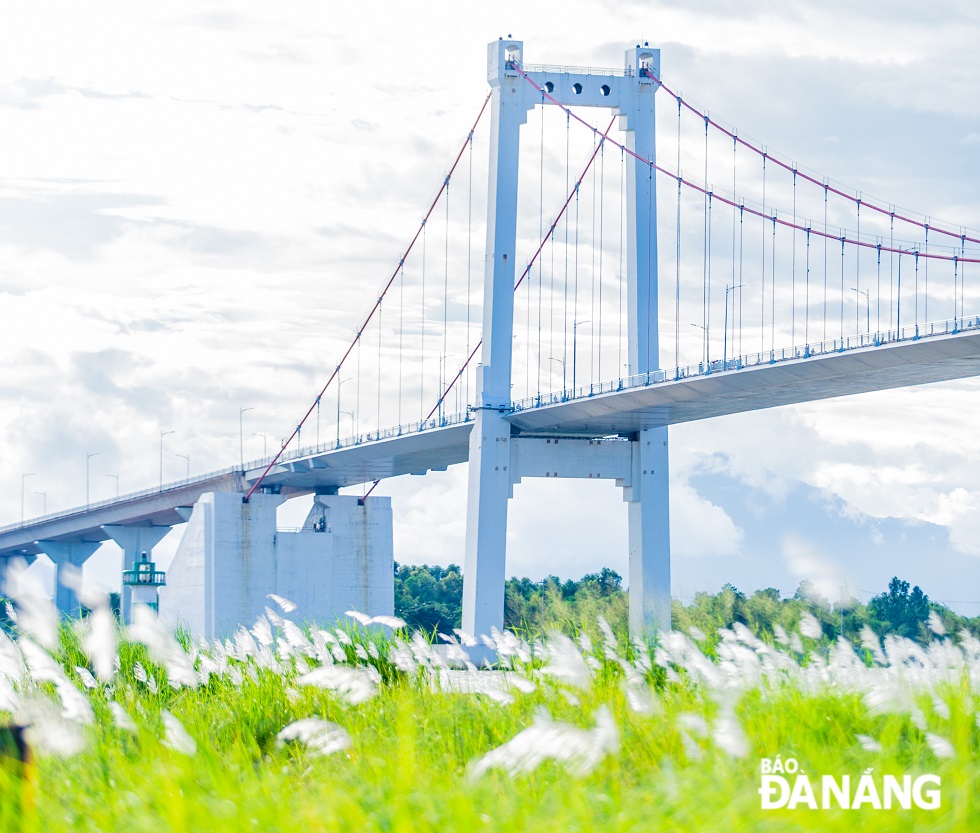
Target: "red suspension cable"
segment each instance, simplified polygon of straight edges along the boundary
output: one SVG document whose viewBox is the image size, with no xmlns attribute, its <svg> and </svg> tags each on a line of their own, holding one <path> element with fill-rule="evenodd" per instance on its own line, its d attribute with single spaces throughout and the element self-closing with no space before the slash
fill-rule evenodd
<svg viewBox="0 0 980 833">
<path fill-rule="evenodd" d="M 569 193 L 546 233 L 515 284 L 514 291 L 517 291 L 529 273 L 568 207 L 586 175 L 591 168 L 603 144 L 608 138 L 608 134 L 615 122 L 615 115 L 602 135 L 602 139 L 597 143 L 582 172 Z M 464 372 L 482 344 L 482 337 L 465 360 L 457 374 L 448 385 L 425 418 L 430 419 L 440 406 Z M 591 130 L 598 131 L 590 125 Z"/>
<path fill-rule="evenodd" d="M 649 160 L 614 139 L 609 138 L 609 142 L 640 162 L 701 194 L 708 195 L 708 190 Z M 805 231 L 806 227 L 790 222 L 773 215 L 767 215 L 760 211 L 712 192 L 712 199 L 720 201 L 732 207 L 783 226 Z M 872 249 L 912 256 L 916 254 L 916 250 L 882 246 L 835 235 L 815 229 L 811 229 L 811 234 Z M 534 82 L 523 69 L 511 61 L 508 65 L 523 76 L 526 81 L 554 104 L 560 107 L 573 119 L 590 129 L 594 128 Z M 968 258 L 918 252 L 919 257 L 937 260 L 980 263 L 980 258 Z M 792 172 L 794 168 L 780 161 L 738 138 L 736 134 L 724 131 L 730 137 L 764 156 L 766 158 Z M 862 199 L 861 204 L 883 213 L 896 219 L 901 219 L 924 228 L 927 224 L 920 224 L 915 221 L 873 205 Z M 803 174 L 797 174 L 829 191 L 849 199 L 856 200 L 845 193 L 829 187 Z M 963 245 L 967 241 L 980 243 L 980 239 L 974 238 L 948 231 L 941 232 L 958 239 Z M 939 232 L 940 228 L 929 225 L 929 230 Z M 699 112 L 685 104 L 692 112 Z"/>
<path fill-rule="evenodd" d="M 439 188 L 415 234 L 364 320 L 353 339 L 319 393 L 287 439 L 282 444 L 279 450 L 244 497 L 244 503 L 248 500 L 281 457 L 286 448 L 299 433 L 302 427 L 313 412 L 324 394 L 333 382 L 339 375 L 344 364 L 355 348 L 363 332 L 379 309 L 383 299 L 393 284 L 403 265 L 423 231 L 439 200 L 447 189 L 450 180 L 466 150 L 491 98 L 491 94 L 488 94 L 447 175 L 445 175 Z"/>
</svg>

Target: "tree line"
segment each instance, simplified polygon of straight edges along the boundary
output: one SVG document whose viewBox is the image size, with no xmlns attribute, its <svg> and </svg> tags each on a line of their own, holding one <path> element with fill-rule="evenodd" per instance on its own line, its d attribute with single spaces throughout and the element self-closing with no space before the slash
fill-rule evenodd
<svg viewBox="0 0 980 833">
<path fill-rule="evenodd" d="M 687 605 L 675 598 L 672 603 L 672 627 L 686 631 L 695 626 L 707 635 L 741 622 L 763 640 L 775 639 L 777 625 L 789 632 L 796 628 L 804 611 L 817 617 L 827 638 L 834 641 L 841 635 L 858 645 L 865 625 L 879 635 L 894 634 L 925 643 L 934 637 L 929 627 L 929 612 L 934 612 L 947 632 L 956 633 L 963 628 L 980 637 L 980 617 L 967 618 L 928 598 L 921 588 L 894 576 L 887 588 L 864 604 L 855 598 L 832 601 L 824 597 L 810 581 L 802 581 L 793 596 L 785 598 L 773 587 L 747 594 L 727 583 L 717 593 L 699 592 Z M 628 595 L 617 572 L 605 567 L 599 573 L 589 573 L 577 581 L 550 576 L 538 582 L 523 577 L 506 580 L 504 627 L 533 637 L 554 629 L 568 633 L 592 629 L 601 614 L 618 633 L 628 631 Z M 448 633 L 461 625 L 462 571 L 458 566 L 395 565 L 395 613 L 412 627 L 430 633 Z"/>
</svg>

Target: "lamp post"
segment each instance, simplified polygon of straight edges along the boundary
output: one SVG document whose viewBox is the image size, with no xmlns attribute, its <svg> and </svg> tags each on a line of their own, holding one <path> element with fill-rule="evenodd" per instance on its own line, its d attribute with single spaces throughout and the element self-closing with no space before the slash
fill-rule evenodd
<svg viewBox="0 0 980 833">
<path fill-rule="evenodd" d="M 190 471 L 190 460 L 189 455 L 186 455 L 178 453 L 175 455 L 185 460 L 186 466 L 186 474 L 185 479 L 189 481 Z"/>
<path fill-rule="evenodd" d="M 440 383 L 438 409 L 438 420 L 441 425 L 444 412 L 444 396 L 446 392 L 446 360 L 456 354 L 450 352 L 448 353 L 440 353 L 440 362 L 439 369 Z"/>
<path fill-rule="evenodd" d="M 35 494 L 41 496 L 43 501 L 42 506 L 42 516 L 47 514 L 47 510 L 46 501 L 47 496 L 46 492 L 35 492 Z"/>
<path fill-rule="evenodd" d="M 92 457 L 97 456 L 102 452 L 89 452 L 86 456 L 86 509 L 90 504 L 90 461 Z"/>
<path fill-rule="evenodd" d="M 27 477 L 33 476 L 35 473 L 23 473 L 22 476 L 21 503 L 21 522 L 23 525 L 25 518 L 25 486 Z"/>
<path fill-rule="evenodd" d="M 263 457 L 268 457 L 267 450 L 267 439 L 268 435 L 264 432 L 254 432 L 251 436 L 259 436 L 263 438 Z"/>
<path fill-rule="evenodd" d="M 562 389 L 564 392 L 566 385 L 566 360 L 563 358 L 550 357 L 550 361 L 559 362 L 562 366 Z"/>
<path fill-rule="evenodd" d="M 728 287 L 726 283 L 725 310 L 725 328 L 723 354 L 723 369 L 727 369 L 727 345 L 728 323 L 728 299 L 729 293 L 733 293 L 734 291 L 742 288 L 744 284 L 735 285 Z M 734 330 L 734 296 L 732 299 L 733 325 Z M 734 347 L 734 331 L 733 333 L 733 349 Z"/>
<path fill-rule="evenodd" d="M 243 438 L 244 434 L 243 429 L 243 417 L 244 413 L 254 409 L 253 407 L 240 407 L 240 470 L 244 473 L 244 443 Z"/>
<path fill-rule="evenodd" d="M 340 417 L 341 413 L 352 413 L 347 411 L 341 411 L 341 393 L 342 385 L 347 382 L 352 380 L 352 376 L 339 380 L 337 390 L 337 407 L 336 430 L 336 447 L 340 448 Z M 353 414 L 352 416 L 352 426 L 353 424 Z"/>
<path fill-rule="evenodd" d="M 162 430 L 160 432 L 160 492 L 163 488 L 163 460 L 164 436 L 175 433 L 174 429 L 166 431 Z"/>
<path fill-rule="evenodd" d="M 707 328 L 703 325 L 695 323 L 690 324 L 702 330 L 704 334 L 703 340 L 702 363 L 703 371 L 710 371 L 708 364 Z"/>
<path fill-rule="evenodd" d="M 354 411 L 340 410 L 342 411 L 338 411 L 338 421 L 339 419 L 339 414 L 345 414 L 350 416 L 351 422 L 351 436 L 353 437 L 355 434 L 355 416 Z M 338 448 L 339 446 L 339 439 L 338 441 Z"/>
<path fill-rule="evenodd" d="M 581 324 L 586 324 L 591 323 L 590 320 L 574 321 L 573 324 L 573 397 L 576 386 L 577 372 L 577 327 Z"/>
<path fill-rule="evenodd" d="M 852 287 L 851 290 L 861 295 L 864 295 L 866 300 L 867 318 L 867 328 L 866 332 L 870 334 L 870 298 L 869 291 Z M 856 321 L 859 315 L 859 299 L 857 300 Z M 856 327 L 860 325 L 856 323 Z"/>
<path fill-rule="evenodd" d="M 115 480 L 116 486 L 116 497 L 119 498 L 119 478 L 118 474 L 106 474 L 107 477 Z"/>
</svg>

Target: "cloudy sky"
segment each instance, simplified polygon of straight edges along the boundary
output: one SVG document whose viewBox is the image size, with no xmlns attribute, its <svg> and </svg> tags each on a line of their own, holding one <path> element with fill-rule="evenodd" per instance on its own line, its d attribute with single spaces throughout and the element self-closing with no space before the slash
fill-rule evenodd
<svg viewBox="0 0 980 833">
<path fill-rule="evenodd" d="M 22 483 L 27 517 L 84 503 L 88 453 L 92 500 L 158 483 L 160 432 L 165 431 L 164 474 L 167 480 L 232 465 L 238 458 L 240 408 L 244 413 L 246 457 L 258 457 L 292 429 L 411 235 L 486 91 L 486 42 L 511 34 L 524 40 L 527 62 L 619 67 L 625 48 L 643 39 L 661 48 L 664 78 L 723 120 L 811 169 L 889 203 L 975 229 L 980 226 L 979 10 L 954 2 L 786 2 L 636 2 L 501 3 L 463 8 L 459 3 L 332 5 L 317 3 L 32 3 L 4 9 L 0 40 L 0 319 L 5 337 L 0 365 L 0 523 L 20 520 Z M 980 614 L 980 439 L 973 423 L 980 382 L 964 381 L 725 418 L 671 429 L 673 592 L 682 598 L 732 582 L 746 591 L 772 585 L 789 594 L 807 576 L 834 598 L 845 588 L 864 601 L 897 574 L 965 613 Z M 574 577 L 607 565 L 626 573 L 626 513 L 618 489 L 602 483 L 524 481 L 511 504 L 509 573 Z M 393 496 L 398 561 L 462 562 L 465 467 L 442 474 L 383 483 L 378 493 Z M 108 544 L 92 561 L 87 576 L 110 582 L 119 554 Z M 306 507 L 298 500 L 281 513 L 284 526 L 298 524 Z M 180 538 L 177 530 L 159 548 L 165 562 Z"/>
</svg>

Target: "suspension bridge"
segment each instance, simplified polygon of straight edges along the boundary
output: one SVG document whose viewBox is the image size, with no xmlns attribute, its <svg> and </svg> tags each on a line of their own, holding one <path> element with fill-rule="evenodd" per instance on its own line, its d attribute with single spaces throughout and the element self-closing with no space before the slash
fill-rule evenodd
<svg viewBox="0 0 980 833">
<path fill-rule="evenodd" d="M 980 238 L 959 227 L 870 198 L 776 154 L 679 93 L 661 74 L 659 50 L 643 45 L 627 50 L 623 69 L 527 65 L 522 41 L 500 39 L 487 47 L 490 94 L 483 99 L 406 248 L 395 257 L 346 347 L 275 453 L 264 459 L 0 528 L 0 559 L 48 555 L 60 570 L 80 566 L 107 539 L 121 545 L 127 570 L 174 525 L 191 521 L 170 573 L 176 599 L 209 610 L 195 621 L 207 631 L 222 625 L 213 597 L 221 581 L 250 587 L 235 612 L 261 612 L 261 599 L 293 580 L 300 594 L 322 574 L 304 549 L 291 579 L 254 563 L 287 558 L 274 526 L 274 509 L 284 498 L 317 495 L 304 532 L 339 531 L 362 543 L 331 550 L 333 560 L 360 559 L 364 605 L 390 607 L 390 555 L 390 503 L 371 494 L 381 480 L 469 463 L 463 629 L 474 634 L 502 627 L 508 502 L 517 483 L 528 477 L 614 480 L 628 502 L 630 625 L 637 634 L 670 626 L 668 426 L 739 412 L 980 375 L 980 319 L 972 275 L 980 261 Z M 263 513 L 268 547 L 241 565 L 241 546 L 257 546 L 252 520 Z M 76 591 L 60 582 L 56 601 L 66 613 L 78 609 Z M 363 486 L 360 497 L 338 496 L 340 488 Z"/>
</svg>

